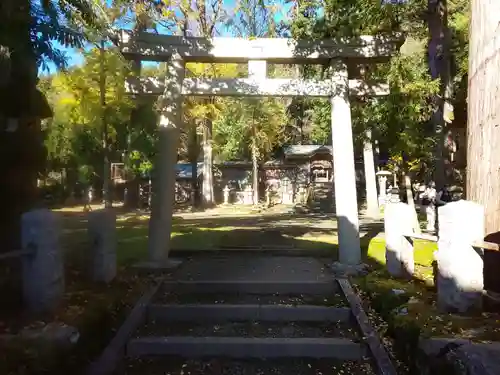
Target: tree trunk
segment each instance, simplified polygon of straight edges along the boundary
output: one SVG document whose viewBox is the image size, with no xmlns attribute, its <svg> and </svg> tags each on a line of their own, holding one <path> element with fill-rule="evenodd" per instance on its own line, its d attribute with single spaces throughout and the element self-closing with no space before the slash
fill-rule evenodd
<svg viewBox="0 0 500 375">
<path fill-rule="evenodd" d="M 105 49 L 104 40 L 102 40 L 100 46 L 100 76 L 99 80 L 100 90 L 100 95 L 102 135 L 102 146 L 104 163 L 103 164 L 103 196 L 105 207 L 108 208 L 112 207 L 111 181 L 110 178 L 110 163 L 108 137 L 107 111 L 106 96 L 106 84 Z"/>
<path fill-rule="evenodd" d="M 469 68 L 467 146 L 467 198 L 484 206 L 485 212 L 485 229 L 487 235 L 500 231 L 500 153 L 498 147 L 500 140 L 499 122 L 500 116 L 500 2 L 496 0 L 472 0 L 471 5 L 472 11 L 469 42 Z"/>
<path fill-rule="evenodd" d="M 200 201 L 200 196 L 198 178 L 198 166 L 199 146 L 196 125 L 193 123 L 189 130 L 190 131 L 189 138 L 189 161 L 191 165 L 192 174 L 191 179 L 191 186 L 193 205 L 195 207 L 199 207 Z"/>
<path fill-rule="evenodd" d="M 213 170 L 212 147 L 212 122 L 209 118 L 205 120 L 205 125 L 203 129 L 203 182 L 202 187 L 203 199 L 203 203 L 205 207 L 211 207 L 215 205 L 214 197 L 213 184 Z"/>
<path fill-rule="evenodd" d="M 377 139 L 374 139 L 373 144 L 374 142 L 374 160 L 375 168 L 376 172 L 378 172 L 380 168 L 380 157 L 379 159 L 380 152 L 379 143 Z"/>
<path fill-rule="evenodd" d="M 434 104 L 436 108 L 432 116 L 432 120 L 436 144 L 434 154 L 435 161 L 434 178 L 438 190 L 442 188 L 446 181 L 446 168 L 444 148 L 446 129 L 445 112 L 448 113 L 451 107 L 450 102 L 452 91 L 451 71 L 450 70 L 451 58 L 449 49 L 450 43 L 450 37 L 447 22 L 447 0 L 428 0 L 428 25 L 430 37 L 428 47 L 428 61 L 431 77 L 434 79 L 440 79 L 441 87 L 440 92 L 434 99 Z M 446 119 L 452 117 L 447 114 Z"/>
<path fill-rule="evenodd" d="M 2 65 L 0 93 L 0 142 L 1 158 L 0 175 L 2 179 L 0 186 L 0 196 L 3 200 L 0 216 L 0 252 L 15 250 L 20 248 L 21 228 L 21 214 L 33 208 L 38 202 L 37 175 L 43 168 L 45 158 L 40 120 L 50 116 L 41 105 L 45 97 L 36 90 L 37 80 L 37 71 L 36 60 L 30 38 L 31 12 L 31 2 L 27 0 L 0 1 L 0 23 L 11 33 L 0 33 L 0 48 L 5 52 L 10 51 L 10 57 L 4 54 Z M 44 104 L 50 112 L 45 100 Z"/>
<path fill-rule="evenodd" d="M 378 201 L 376 183 L 376 175 L 374 159 L 374 155 L 372 141 L 372 135 L 371 130 L 367 129 L 365 133 L 364 147 L 363 154 L 364 163 L 365 179 L 366 196 L 367 210 L 367 214 L 372 217 L 375 217 L 379 215 Z"/>
<path fill-rule="evenodd" d="M 131 131 L 136 128 L 139 124 L 140 100 L 138 97 L 133 97 L 134 106 L 131 111 L 130 116 L 130 122 L 127 128 L 128 133 L 127 136 L 127 151 L 126 149 L 124 164 L 127 184 L 131 190 L 136 184 L 136 176 L 132 172 L 129 165 L 130 161 L 129 160 L 131 152 Z M 124 206 L 128 208 L 137 208 L 139 205 L 139 197 L 136 192 L 132 193 L 129 189 L 129 194 L 126 195 L 124 201 Z M 141 72 L 141 60 L 131 61 L 131 69 L 133 77 L 139 77 Z"/>
<path fill-rule="evenodd" d="M 258 152 L 257 148 L 254 143 L 254 141 L 252 141 L 252 145 L 251 149 L 252 153 L 252 164 L 253 196 L 253 202 L 256 206 L 259 202 L 259 176 L 258 171 L 259 173 L 258 162 Z"/>
</svg>

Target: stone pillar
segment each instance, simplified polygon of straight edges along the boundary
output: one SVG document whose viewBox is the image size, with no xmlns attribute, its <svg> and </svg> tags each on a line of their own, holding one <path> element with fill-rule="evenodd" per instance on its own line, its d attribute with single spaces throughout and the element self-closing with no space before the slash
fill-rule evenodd
<svg viewBox="0 0 500 375">
<path fill-rule="evenodd" d="M 265 194 L 266 200 L 266 206 L 269 207 L 271 206 L 271 199 L 272 189 L 270 185 L 269 185 L 266 190 L 266 196 Z"/>
<path fill-rule="evenodd" d="M 64 269 L 60 246 L 60 224 L 56 214 L 46 209 L 41 209 L 28 212 L 22 215 L 22 246 L 23 250 L 33 251 L 32 254 L 22 257 L 23 278 L 23 295 L 25 303 L 29 309 L 35 312 L 52 312 L 56 307 L 64 292 Z"/>
<path fill-rule="evenodd" d="M 229 204 L 230 189 L 229 186 L 226 185 L 223 190 L 223 197 L 224 203 L 225 205 Z"/>
<path fill-rule="evenodd" d="M 349 98 L 347 66 L 337 63 L 331 66 L 334 71 L 334 76 L 332 83 L 334 90 L 334 95 L 331 99 L 331 121 L 334 171 L 335 199 L 339 244 L 339 262 L 345 264 L 358 264 L 361 260 L 361 254 L 359 232 L 359 224 L 357 198 L 353 143 L 351 114 Z"/>
<path fill-rule="evenodd" d="M 371 130 L 366 130 L 365 134 L 366 136 L 364 144 L 363 158 L 364 162 L 365 180 L 366 195 L 367 207 L 367 212 L 368 216 L 373 217 L 379 217 L 379 211 L 377 195 L 376 178 L 373 147 L 372 144 L 372 139 Z"/>
<path fill-rule="evenodd" d="M 385 176 L 379 176 L 379 205 L 385 205 L 387 198 L 387 177 Z"/>
<path fill-rule="evenodd" d="M 292 204 L 293 202 L 293 187 L 291 183 L 291 181 L 288 177 L 284 177 L 282 181 L 280 189 L 281 191 L 281 197 L 282 195 L 281 202 L 283 204 Z"/>
<path fill-rule="evenodd" d="M 385 206 L 384 215 L 384 225 L 386 248 L 386 264 L 388 272 L 395 277 L 411 278 L 414 272 L 414 253 L 412 241 L 403 235 L 413 233 L 413 224 L 414 214 L 412 208 L 403 202 L 398 203 L 389 203 Z"/>
<path fill-rule="evenodd" d="M 426 215 L 426 230 L 429 232 L 435 232 L 436 228 L 436 214 L 437 210 L 435 204 L 430 204 L 425 207 Z"/>
<path fill-rule="evenodd" d="M 88 270 L 90 278 L 94 281 L 101 282 L 110 282 L 115 278 L 116 274 L 116 215 L 114 211 L 107 209 L 90 212 L 88 218 L 88 231 L 90 246 L 88 257 Z"/>
<path fill-rule="evenodd" d="M 461 200 L 461 201 L 448 203 L 438 209 L 439 221 L 439 235 L 438 250 L 436 254 L 438 273 L 437 277 L 438 307 L 444 311 L 450 311 L 467 312 L 481 307 L 483 284 L 483 267 L 482 250 L 473 248 L 470 244 L 475 241 L 483 241 L 485 228 L 484 219 L 484 210 L 482 206 L 470 201 Z"/>
<path fill-rule="evenodd" d="M 305 201 L 306 193 L 306 189 L 305 185 L 301 183 L 299 186 L 298 191 L 298 200 L 300 204 L 306 204 L 307 202 Z"/>
<path fill-rule="evenodd" d="M 184 61 L 178 57 L 174 57 L 167 62 L 167 75 L 165 83 L 165 91 L 161 100 L 162 106 L 160 110 L 158 151 L 156 163 L 154 167 L 153 191 L 151 215 L 149 226 L 149 241 L 148 245 L 149 263 L 154 267 L 168 267 L 167 259 L 170 248 L 170 242 L 173 210 L 175 199 L 176 166 L 177 160 L 177 152 L 182 121 L 182 84 L 184 76 Z"/>
<path fill-rule="evenodd" d="M 244 204 L 247 205 L 251 205 L 254 203 L 253 198 L 254 200 L 253 194 L 253 190 L 251 186 L 249 185 L 248 184 L 244 191 Z"/>
</svg>

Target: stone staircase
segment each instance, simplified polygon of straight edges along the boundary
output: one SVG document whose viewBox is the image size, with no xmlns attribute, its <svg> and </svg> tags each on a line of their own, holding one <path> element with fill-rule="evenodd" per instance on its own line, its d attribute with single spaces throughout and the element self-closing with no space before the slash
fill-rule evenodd
<svg viewBox="0 0 500 375">
<path fill-rule="evenodd" d="M 329 182 L 324 183 L 315 183 L 313 186 L 313 192 L 312 199 L 309 205 L 309 209 L 311 213 L 325 214 L 326 213 L 335 213 L 335 207 L 334 194 L 333 183 Z"/>
<path fill-rule="evenodd" d="M 219 257 L 190 262 L 173 278 L 164 281 L 149 297 L 138 304 L 143 310 L 142 320 L 135 322 L 135 329 L 130 331 L 131 321 L 124 323 L 129 325 L 130 336 L 118 331 L 117 336 L 127 337 L 124 343 L 124 357 L 115 368 L 113 374 L 119 375 L 256 374 L 377 374 L 382 366 L 385 375 L 397 374 L 379 342 L 364 341 L 364 337 L 377 338 L 375 332 L 369 327 L 360 303 L 346 279 L 337 281 L 321 263 L 312 258 L 255 256 L 248 257 Z M 98 360 L 87 375 L 104 375 Z M 106 358 L 106 350 L 100 360 L 101 367 Z"/>
</svg>

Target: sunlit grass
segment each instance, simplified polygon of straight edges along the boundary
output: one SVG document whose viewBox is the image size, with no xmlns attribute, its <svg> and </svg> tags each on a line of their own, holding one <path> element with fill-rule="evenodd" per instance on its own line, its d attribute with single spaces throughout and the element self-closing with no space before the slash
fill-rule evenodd
<svg viewBox="0 0 500 375">
<path fill-rule="evenodd" d="M 392 298 L 394 294 L 393 289 L 405 290 L 406 300 L 398 307 L 406 308 L 407 314 L 398 317 L 398 320 L 406 320 L 418 323 L 424 335 L 454 335 L 467 333 L 469 329 L 481 327 L 488 323 L 489 329 L 475 338 L 494 337 L 500 339 L 500 323 L 489 315 L 478 318 L 466 318 L 448 314 L 440 314 L 435 306 L 436 296 L 433 290 L 433 275 L 432 271 L 433 255 L 438 246 L 434 243 L 418 240 L 414 241 L 415 279 L 410 281 L 391 278 L 385 270 L 385 243 L 383 238 L 376 237 L 366 241 L 362 241 L 365 257 L 364 261 L 374 266 L 374 270 L 367 277 L 354 281 L 379 298 Z M 266 237 L 265 232 L 261 232 L 262 228 L 255 225 L 255 221 L 249 220 L 247 226 L 243 223 L 210 227 L 198 225 L 195 219 L 185 220 L 176 216 L 173 222 L 171 247 L 177 251 L 198 249 L 208 251 L 216 249 L 246 246 L 256 243 L 273 245 L 275 237 Z M 117 219 L 117 261 L 120 269 L 126 269 L 136 262 L 147 258 L 148 221 L 149 215 L 136 213 L 119 215 Z M 334 260 L 337 256 L 338 237 L 334 234 L 317 234 L 301 233 L 295 236 L 292 231 L 278 239 L 301 249 L 326 250 L 326 254 Z M 66 246 L 71 253 L 71 244 L 76 242 L 85 243 L 86 233 L 84 222 L 77 225 L 73 223 L 67 226 Z M 214 215 L 214 225 L 218 217 L 226 215 Z M 200 218 L 207 219 L 201 214 L 197 214 Z M 233 213 L 238 211 L 227 209 Z M 248 217 L 244 213 L 241 217 Z"/>
</svg>

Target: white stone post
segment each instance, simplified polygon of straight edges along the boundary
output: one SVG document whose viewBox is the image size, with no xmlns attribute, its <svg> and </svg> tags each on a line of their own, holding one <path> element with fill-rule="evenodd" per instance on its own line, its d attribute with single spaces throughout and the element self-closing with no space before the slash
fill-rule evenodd
<svg viewBox="0 0 500 375">
<path fill-rule="evenodd" d="M 64 292 L 64 270 L 60 244 L 60 234 L 61 232 L 60 223 L 56 214 L 46 209 L 41 209 L 24 213 L 21 220 L 22 224 L 22 249 L 33 252 L 30 255 L 22 256 L 23 290 L 23 295 L 25 303 L 29 309 L 35 312 L 51 312 L 56 308 Z"/>
<path fill-rule="evenodd" d="M 90 278 L 94 281 L 107 283 L 111 281 L 116 277 L 116 215 L 114 211 L 107 209 L 90 212 L 88 216 L 88 231 L 90 246 L 88 257 L 88 271 Z"/>
<path fill-rule="evenodd" d="M 483 267 L 482 250 L 473 248 L 470 244 L 475 241 L 482 241 L 484 237 L 484 210 L 482 206 L 470 201 L 461 200 L 461 201 L 448 203 L 438 209 L 439 221 L 439 235 L 438 250 L 436 254 L 438 273 L 437 277 L 438 307 L 444 311 L 450 311 L 467 312 L 481 307 L 483 284 Z"/>
<path fill-rule="evenodd" d="M 305 204 L 306 189 L 304 185 L 305 184 L 300 184 L 298 190 L 298 200 L 300 204 Z"/>
<path fill-rule="evenodd" d="M 429 232 L 435 232 L 436 228 L 436 208 L 435 204 L 430 204 L 425 207 L 426 214 L 426 230 Z"/>
<path fill-rule="evenodd" d="M 171 230 L 174 201 L 176 174 L 177 152 L 182 121 L 182 84 L 184 76 L 184 61 L 177 56 L 167 62 L 167 73 L 165 89 L 163 97 L 163 107 L 160 111 L 159 130 L 159 148 L 154 173 L 152 207 L 149 225 L 149 241 L 148 245 L 149 265 L 154 268 L 169 267 L 168 258 L 170 247 Z"/>
<path fill-rule="evenodd" d="M 271 206 L 271 199 L 272 189 L 270 185 L 269 185 L 266 190 L 266 206 L 269 207 Z"/>
<path fill-rule="evenodd" d="M 379 177 L 379 205 L 385 205 L 387 198 L 387 177 L 382 175 L 380 176 Z"/>
<path fill-rule="evenodd" d="M 343 264 L 359 264 L 361 260 L 361 254 L 359 232 L 359 225 L 356 184 L 352 128 L 347 68 L 345 64 L 336 63 L 331 66 L 334 70 L 333 86 L 335 94 L 331 99 L 331 118 L 334 174 L 336 211 L 339 242 L 339 261 Z"/>
<path fill-rule="evenodd" d="M 379 217 L 379 211 L 377 195 L 376 179 L 374 157 L 372 142 L 372 137 L 371 130 L 366 130 L 365 134 L 366 138 L 364 144 L 363 158 L 364 160 L 365 182 L 366 193 L 367 209 L 367 215 L 371 217 Z"/>
<path fill-rule="evenodd" d="M 224 203 L 225 205 L 229 204 L 229 201 L 230 189 L 228 185 L 226 185 L 223 190 L 223 197 Z"/>
<path fill-rule="evenodd" d="M 394 277 L 411 278 L 414 272 L 414 258 L 412 241 L 403 235 L 413 233 L 413 224 L 414 216 L 412 208 L 404 203 L 400 202 L 398 203 L 389 203 L 385 206 L 384 215 L 384 227 L 386 247 L 386 266 L 389 273 Z"/>
<path fill-rule="evenodd" d="M 253 198 L 254 200 L 253 193 L 253 189 L 251 185 L 247 185 L 247 186 L 244 191 L 244 204 L 247 205 L 251 205 L 254 203 Z"/>
<path fill-rule="evenodd" d="M 281 197 L 282 195 L 281 203 L 284 204 L 292 204 L 293 202 L 293 186 L 291 185 L 291 181 L 288 177 L 284 177 L 282 181 L 281 186 Z"/>
</svg>

